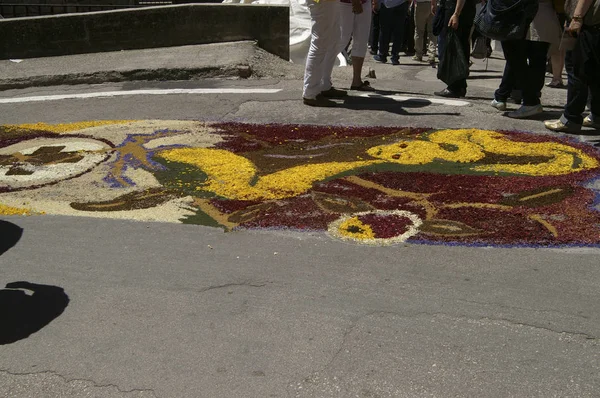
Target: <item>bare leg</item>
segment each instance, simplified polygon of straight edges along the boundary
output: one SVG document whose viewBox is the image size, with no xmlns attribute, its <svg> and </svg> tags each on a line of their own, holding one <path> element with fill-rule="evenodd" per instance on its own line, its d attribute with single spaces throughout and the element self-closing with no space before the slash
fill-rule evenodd
<svg viewBox="0 0 600 398">
<path fill-rule="evenodd" d="M 362 79 L 361 77 L 363 64 L 364 62 L 364 57 L 358 57 L 352 56 L 353 78 L 352 82 L 352 86 L 361 86 L 362 84 Z"/>
<path fill-rule="evenodd" d="M 563 49 L 552 54 L 550 58 L 551 63 L 552 67 L 552 73 L 553 75 L 552 79 L 552 83 L 563 83 L 562 77 L 562 73 L 564 68 L 564 63 L 565 53 Z"/>
</svg>

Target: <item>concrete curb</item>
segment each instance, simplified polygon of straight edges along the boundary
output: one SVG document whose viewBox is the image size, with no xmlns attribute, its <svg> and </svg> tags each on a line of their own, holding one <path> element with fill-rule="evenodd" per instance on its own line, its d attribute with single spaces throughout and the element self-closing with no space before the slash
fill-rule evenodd
<svg viewBox="0 0 600 398">
<path fill-rule="evenodd" d="M 32 87 L 38 87 L 62 85 L 95 84 L 100 84 L 110 82 L 137 81 L 189 80 L 198 80 L 210 78 L 249 78 L 253 75 L 253 70 L 251 66 L 247 64 L 239 64 L 237 65 L 228 65 L 193 68 L 174 68 L 142 69 L 119 71 L 101 71 L 90 73 L 76 73 L 57 75 L 44 75 L 21 78 L 5 79 L 0 79 L 0 90 L 20 89 Z"/>
</svg>

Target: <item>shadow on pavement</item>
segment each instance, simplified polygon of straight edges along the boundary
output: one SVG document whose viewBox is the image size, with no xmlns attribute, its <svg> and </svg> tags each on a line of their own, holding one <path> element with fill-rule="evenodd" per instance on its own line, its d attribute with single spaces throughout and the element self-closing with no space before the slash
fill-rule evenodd
<svg viewBox="0 0 600 398">
<path fill-rule="evenodd" d="M 14 246 L 20 239 L 22 235 L 23 229 L 15 224 L 2 220 L 0 220 L 0 255 L 1 255 L 8 250 Z"/>
<path fill-rule="evenodd" d="M 5 289 L 0 289 L 0 345 L 9 344 L 28 337 L 41 329 L 63 313 L 70 300 L 62 288 L 54 286 L 37 284 L 21 281 L 8 283 Z M 29 295 L 25 290 L 33 292 Z"/>
<path fill-rule="evenodd" d="M 378 90 L 370 92 L 368 97 L 349 96 L 344 98 L 344 100 L 338 107 L 356 110 L 370 110 L 385 111 L 401 115 L 435 115 L 460 116 L 460 112 L 443 112 L 435 113 L 431 112 L 423 113 L 409 112 L 405 110 L 408 108 L 423 108 L 434 104 L 430 100 L 423 98 L 411 98 L 407 100 L 397 100 L 385 97 L 385 95 L 407 95 L 404 93 L 389 91 L 382 91 Z"/>
</svg>

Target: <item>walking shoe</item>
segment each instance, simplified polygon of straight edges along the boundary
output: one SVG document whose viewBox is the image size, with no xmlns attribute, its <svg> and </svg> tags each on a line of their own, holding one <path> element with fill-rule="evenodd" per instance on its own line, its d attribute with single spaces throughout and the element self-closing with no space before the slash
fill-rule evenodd
<svg viewBox="0 0 600 398">
<path fill-rule="evenodd" d="M 303 103 L 306 105 L 316 107 L 335 107 L 337 104 L 333 101 L 330 100 L 326 98 L 321 95 L 318 95 L 315 99 L 303 98 Z"/>
<path fill-rule="evenodd" d="M 547 129 L 558 132 L 564 132 L 577 133 L 581 131 L 581 125 L 574 124 L 569 122 L 565 123 L 560 119 L 556 120 L 545 121 L 544 124 Z"/>
<path fill-rule="evenodd" d="M 523 105 L 515 111 L 507 113 L 507 116 L 511 118 L 520 119 L 527 118 L 539 114 L 543 113 L 543 108 L 541 104 L 538 105 L 528 106 Z"/>
<path fill-rule="evenodd" d="M 387 57 L 379 54 L 373 56 L 373 59 L 378 62 L 385 63 L 387 62 Z"/>
<path fill-rule="evenodd" d="M 429 64 L 434 65 L 436 62 L 435 57 L 429 57 L 427 61 Z"/>
<path fill-rule="evenodd" d="M 331 98 L 338 99 L 343 98 L 347 96 L 347 91 L 343 90 L 336 89 L 333 87 L 329 88 L 331 89 L 321 92 L 321 95 L 326 98 Z"/>
<path fill-rule="evenodd" d="M 507 103 L 504 101 L 498 101 L 495 99 L 493 99 L 490 105 L 500 111 L 505 111 L 507 108 Z"/>
<path fill-rule="evenodd" d="M 391 60 L 391 64 L 394 65 L 400 65 L 399 59 L 395 57 L 392 57 Z"/>
<path fill-rule="evenodd" d="M 583 126 L 593 128 L 597 130 L 600 130 L 600 122 L 596 122 L 596 121 L 592 119 L 592 115 L 591 114 L 587 116 L 586 116 L 583 121 Z"/>
<path fill-rule="evenodd" d="M 451 98 L 458 98 L 465 97 L 466 95 L 466 89 L 461 90 L 460 92 L 456 92 L 452 91 L 447 88 L 444 88 L 446 89 L 440 91 L 434 92 L 434 95 L 442 97 Z"/>
<path fill-rule="evenodd" d="M 422 56 L 416 55 L 415 54 L 412 58 L 412 60 L 416 61 L 421 62 L 423 61 Z"/>
</svg>

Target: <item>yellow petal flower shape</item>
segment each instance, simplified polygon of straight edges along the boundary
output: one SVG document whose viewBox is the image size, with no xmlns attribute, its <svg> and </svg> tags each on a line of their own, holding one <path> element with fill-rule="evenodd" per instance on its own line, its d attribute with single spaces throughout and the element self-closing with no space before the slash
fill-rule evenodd
<svg viewBox="0 0 600 398">
<path fill-rule="evenodd" d="M 405 165 L 423 165 L 438 161 L 461 163 L 474 163 L 470 168 L 474 172 L 489 173 L 505 173 L 535 176 L 561 175 L 599 167 L 598 161 L 577 148 L 554 142 L 531 143 L 514 141 L 505 135 L 494 131 L 474 129 L 459 129 L 457 130 L 440 130 L 416 140 L 404 140 L 389 144 L 372 147 L 366 151 L 373 159 L 345 162 L 329 162 L 296 166 L 258 177 L 256 168 L 250 160 L 226 150 L 206 148 L 181 148 L 162 151 L 157 155 L 169 161 L 186 163 L 196 166 L 207 175 L 207 179 L 201 189 L 229 199 L 246 200 L 265 200 L 280 199 L 297 196 L 309 190 L 314 183 L 343 173 L 378 164 L 389 163 Z M 477 164 L 477 161 L 484 159 L 487 153 L 519 157 L 538 157 L 546 160 L 533 164 L 506 163 L 486 164 Z"/>
</svg>

